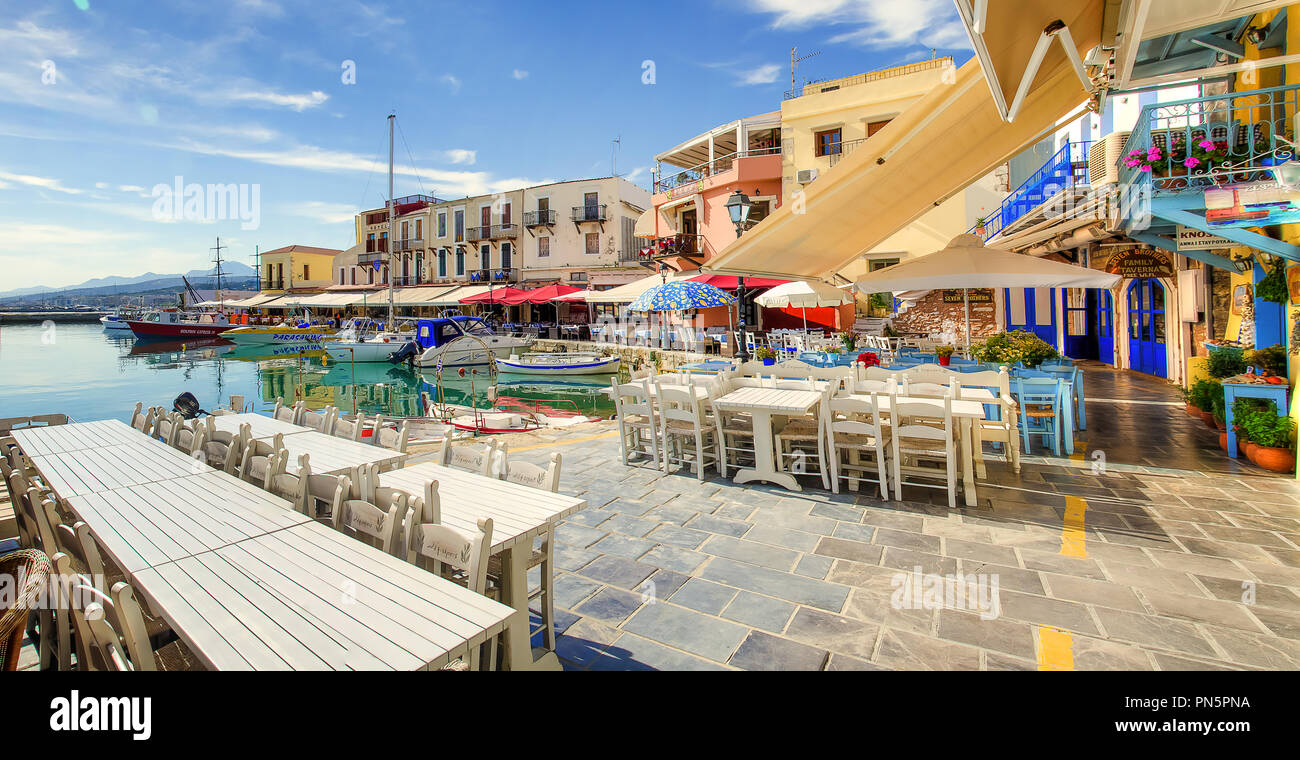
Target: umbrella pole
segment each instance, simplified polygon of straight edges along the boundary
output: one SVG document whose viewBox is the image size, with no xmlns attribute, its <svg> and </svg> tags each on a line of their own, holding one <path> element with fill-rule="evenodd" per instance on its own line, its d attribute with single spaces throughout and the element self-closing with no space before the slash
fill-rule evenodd
<svg viewBox="0 0 1300 760">
<path fill-rule="evenodd" d="M 970 315 L 970 310 L 968 296 L 968 289 L 964 288 L 963 293 L 964 314 L 965 322 L 966 351 L 968 360 L 970 357 L 971 336 Z"/>
<path fill-rule="evenodd" d="M 806 334 L 807 332 L 806 306 L 801 308 L 802 315 L 803 321 L 803 329 Z"/>
</svg>

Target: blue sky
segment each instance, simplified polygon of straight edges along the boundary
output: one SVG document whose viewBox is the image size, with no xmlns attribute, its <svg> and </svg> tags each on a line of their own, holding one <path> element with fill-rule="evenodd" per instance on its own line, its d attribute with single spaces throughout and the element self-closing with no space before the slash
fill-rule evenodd
<svg viewBox="0 0 1300 760">
<path fill-rule="evenodd" d="M 255 244 L 265 250 L 293 243 L 343 248 L 351 244 L 353 215 L 359 208 L 383 206 L 386 190 L 388 111 L 398 113 L 396 195 L 427 192 L 447 199 L 549 181 L 610 174 L 612 139 L 621 138 L 617 171 L 645 187 L 653 155 L 718 123 L 777 109 L 789 84 L 789 49 L 822 53 L 800 67 L 807 78 L 834 78 L 929 57 L 932 47 L 965 61 L 969 47 L 950 0 L 696 0 L 692 2 L 362 2 L 358 0 L 170 0 L 165 3 L 88 0 L 0 1 L 0 250 L 0 290 L 37 285 L 65 286 L 103 275 L 184 271 L 205 266 L 217 234 L 231 247 L 226 257 L 251 262 Z M 157 219 L 154 186 L 173 185 L 178 175 L 188 183 L 259 185 L 257 228 L 236 219 Z M 643 63 L 654 61 L 654 84 L 643 84 Z M 345 60 L 355 63 L 355 83 L 344 83 Z"/>
</svg>

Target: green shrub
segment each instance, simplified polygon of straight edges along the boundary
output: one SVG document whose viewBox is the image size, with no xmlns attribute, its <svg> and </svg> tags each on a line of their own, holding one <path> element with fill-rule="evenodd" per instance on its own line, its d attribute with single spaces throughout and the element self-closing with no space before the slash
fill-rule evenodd
<svg viewBox="0 0 1300 760">
<path fill-rule="evenodd" d="M 1289 293 L 1286 281 L 1285 270 L 1286 266 L 1284 262 L 1279 261 L 1255 286 L 1255 294 L 1258 299 L 1283 304 L 1289 300 Z"/>
<path fill-rule="evenodd" d="M 1252 365 L 1272 375 L 1287 376 L 1287 355 L 1286 350 L 1281 344 L 1245 352 L 1243 358 Z"/>
<path fill-rule="evenodd" d="M 1293 445 L 1296 424 L 1289 416 L 1279 416 L 1276 412 L 1276 404 L 1267 400 L 1263 405 L 1252 410 L 1248 407 L 1242 407 L 1246 417 L 1239 422 L 1236 418 L 1239 407 L 1234 402 L 1234 425 L 1243 437 L 1254 442 L 1259 446 L 1277 448 L 1289 448 Z"/>
<path fill-rule="evenodd" d="M 972 347 L 972 356 L 975 361 L 1002 364 L 1014 364 L 1019 361 L 1027 367 L 1035 367 L 1045 361 L 1061 357 L 1059 352 L 1049 344 L 1030 332 L 1018 330 L 1017 331 L 998 333 Z"/>
<path fill-rule="evenodd" d="M 1244 356 L 1243 349 L 1234 347 L 1221 347 L 1210 350 L 1208 360 L 1208 372 L 1212 377 L 1221 379 L 1241 374 L 1245 371 L 1247 365 Z"/>
<path fill-rule="evenodd" d="M 1250 441 L 1249 432 L 1252 428 L 1251 420 L 1254 416 L 1260 414 L 1267 414 L 1271 416 L 1276 416 L 1276 407 L 1273 401 L 1263 399 L 1242 397 L 1234 400 L 1233 409 L 1233 426 L 1239 437 Z"/>
<path fill-rule="evenodd" d="M 1224 396 L 1222 384 L 1214 380 L 1202 379 L 1192 385 L 1189 392 L 1191 403 L 1202 411 L 1212 412 L 1216 398 L 1222 405 Z"/>
</svg>

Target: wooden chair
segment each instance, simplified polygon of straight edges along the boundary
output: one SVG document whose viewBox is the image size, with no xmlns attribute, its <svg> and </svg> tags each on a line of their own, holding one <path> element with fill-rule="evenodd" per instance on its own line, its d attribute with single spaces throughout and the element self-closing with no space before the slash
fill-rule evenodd
<svg viewBox="0 0 1300 760">
<path fill-rule="evenodd" d="M 883 422 L 879 411 L 879 395 L 872 392 L 870 401 L 846 397 L 832 398 L 829 403 L 832 417 L 828 426 L 827 446 L 830 453 L 830 474 L 833 493 L 839 493 L 839 480 L 848 481 L 850 491 L 857 491 L 861 482 L 877 482 L 881 498 L 889 500 L 889 488 L 887 448 L 892 445 L 890 430 Z M 867 463 L 862 460 L 864 454 L 870 459 Z M 875 477 L 871 477 L 873 469 Z"/>
<path fill-rule="evenodd" d="M 286 467 L 282 467 L 272 473 L 267 477 L 264 489 L 277 496 L 291 502 L 295 511 L 308 515 L 307 508 L 308 483 L 311 473 L 308 453 L 303 453 L 298 456 L 298 469 L 297 474 L 289 474 Z M 287 451 L 282 453 L 287 456 Z"/>
<path fill-rule="evenodd" d="M 288 453 L 283 447 L 282 436 L 277 434 L 270 443 L 263 439 L 251 439 L 244 448 L 238 472 L 239 478 L 265 489 L 272 475 L 285 471 Z"/>
<path fill-rule="evenodd" d="M 439 454 L 439 462 L 443 465 L 491 477 L 494 461 L 496 441 L 491 439 L 482 445 L 467 445 L 453 446 L 449 437 L 444 437 Z"/>
<path fill-rule="evenodd" d="M 829 403 L 832 395 L 829 387 L 822 392 L 822 398 L 813 414 L 790 418 L 775 435 L 775 449 L 777 460 L 777 469 L 795 474 L 811 474 L 807 463 L 813 463 L 825 489 L 830 489 L 832 485 L 826 446 L 826 424 L 831 415 Z M 779 389 L 804 390 L 816 390 L 812 380 L 787 380 L 774 379 L 773 386 Z"/>
<path fill-rule="evenodd" d="M 333 435 L 338 437 L 356 442 L 362 442 L 364 430 L 366 429 L 366 418 L 364 413 L 358 412 L 354 421 L 349 421 L 339 418 L 335 420 Z"/>
<path fill-rule="evenodd" d="M 401 547 L 400 538 L 405 518 L 405 501 L 394 503 L 385 511 L 374 504 L 360 499 L 344 499 L 337 509 L 333 510 L 332 520 L 334 528 L 361 541 L 390 554 L 400 556 Z"/>
<path fill-rule="evenodd" d="M 1055 457 L 1060 455 L 1062 425 L 1061 421 L 1063 400 L 1060 380 L 1052 378 L 1015 376 L 1012 381 L 1019 407 L 1019 417 L 1024 453 L 1032 453 L 1031 438 L 1037 436 L 1045 438 Z"/>
<path fill-rule="evenodd" d="M 717 425 L 706 417 L 702 400 L 692 391 L 660 386 L 657 399 L 659 404 L 660 434 L 662 441 L 662 468 L 667 473 L 675 462 L 682 465 L 691 463 L 698 480 L 703 481 L 705 468 L 710 464 L 719 465 Z"/>
<path fill-rule="evenodd" d="M 891 398 L 891 420 L 892 474 L 895 498 L 902 501 L 902 485 L 915 485 L 933 488 L 947 488 L 950 509 L 956 509 L 957 469 L 959 465 L 956 445 L 957 431 L 951 412 L 952 396 L 946 396 L 944 400 L 944 412 L 941 426 L 919 423 L 914 420 L 934 419 L 934 410 L 930 405 L 906 402 L 899 397 Z M 928 481 L 942 478 L 944 485 L 937 486 Z M 941 464 L 942 470 L 928 465 Z"/>
<path fill-rule="evenodd" d="M 289 407 L 285 407 L 282 397 L 277 397 L 272 416 L 275 419 L 291 423 L 292 424 L 298 424 L 301 414 L 305 409 L 305 402 L 300 401 Z"/>
<path fill-rule="evenodd" d="M 341 475 L 321 475 L 307 474 L 306 479 L 306 494 L 303 506 L 303 513 L 315 520 L 328 522 L 332 525 L 334 515 L 349 496 L 352 487 L 349 477 Z"/>
<path fill-rule="evenodd" d="M 173 413 L 165 413 L 160 417 L 155 420 L 154 433 L 157 438 L 168 445 L 174 445 L 177 433 L 183 425 L 183 419 L 179 413 L 171 412 Z"/>
<path fill-rule="evenodd" d="M 375 421 L 372 436 L 372 444 L 400 452 L 406 453 L 409 435 L 408 422 L 404 420 L 396 429 L 391 429 L 384 426 L 384 415 L 379 415 Z"/>
<path fill-rule="evenodd" d="M 645 383 L 637 382 L 619 384 L 616 378 L 610 380 L 620 438 L 620 447 L 623 464 L 630 464 L 632 455 L 645 456 L 657 464 L 660 460 L 659 453 L 659 442 L 655 402 Z"/>
<path fill-rule="evenodd" d="M 296 423 L 327 435 L 332 434 L 334 425 L 334 414 L 337 410 L 332 407 L 327 407 L 319 413 L 305 409 L 302 410 Z"/>
<path fill-rule="evenodd" d="M 131 416 L 130 425 L 144 434 L 149 435 L 154 425 L 154 411 L 152 407 L 148 410 L 144 410 L 142 402 L 137 402 Z"/>
<path fill-rule="evenodd" d="M 210 424 L 201 449 L 205 461 L 209 466 L 230 474 L 235 474 L 241 462 L 243 451 L 248 441 L 252 439 L 251 425 L 245 423 L 240 425 L 238 434 L 216 429 Z"/>
<path fill-rule="evenodd" d="M 1014 472 L 1020 473 L 1020 438 L 1018 420 L 1018 405 L 1011 393 L 1009 372 L 1004 368 L 998 371 L 988 370 L 966 373 L 962 381 L 963 386 L 986 388 L 998 398 L 995 404 L 985 404 L 986 415 L 984 419 L 976 421 L 976 444 L 982 448 L 982 443 L 986 441 L 1000 445 L 1003 453 Z M 979 477 L 984 477 L 986 472 L 978 472 Z M 977 461 L 982 465 L 983 461 L 982 455 Z"/>
<path fill-rule="evenodd" d="M 477 521 L 477 530 L 472 536 L 452 527 L 438 523 L 415 522 L 410 531 L 406 551 L 406 561 L 463 584 L 472 591 L 488 596 L 488 556 L 490 552 L 493 523 L 489 517 Z M 469 669 L 478 670 L 481 661 L 478 647 L 469 652 Z M 488 642 L 488 663 L 495 663 L 495 637 Z"/>
</svg>

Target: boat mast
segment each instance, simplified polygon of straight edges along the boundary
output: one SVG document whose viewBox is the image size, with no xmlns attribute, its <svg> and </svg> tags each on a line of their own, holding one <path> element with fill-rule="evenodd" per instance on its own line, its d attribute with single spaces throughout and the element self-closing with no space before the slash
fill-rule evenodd
<svg viewBox="0 0 1300 760">
<path fill-rule="evenodd" d="M 389 218 L 388 251 L 388 315 L 386 323 L 387 330 L 393 330 L 394 312 L 394 298 L 393 281 L 395 272 L 393 255 L 396 243 L 395 234 L 396 230 L 395 221 L 395 206 L 393 201 L 394 185 L 394 129 L 395 113 L 388 116 L 389 126 L 389 167 L 388 180 L 389 198 L 388 202 Z"/>
<path fill-rule="evenodd" d="M 216 296 L 219 303 L 219 309 L 224 310 L 224 301 L 222 289 L 222 266 L 221 249 L 226 248 L 221 245 L 219 235 L 216 239 L 216 246 L 212 249 L 215 253 Z"/>
</svg>

